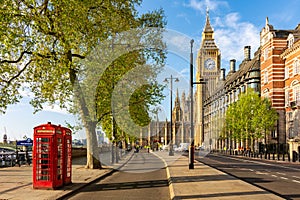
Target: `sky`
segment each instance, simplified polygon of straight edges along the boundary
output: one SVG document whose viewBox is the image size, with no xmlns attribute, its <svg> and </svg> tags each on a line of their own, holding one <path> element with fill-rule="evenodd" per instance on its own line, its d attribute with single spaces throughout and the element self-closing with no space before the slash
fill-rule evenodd
<svg viewBox="0 0 300 200">
<path fill-rule="evenodd" d="M 158 80 L 161 84 L 165 77 L 169 79 L 171 74 L 174 77 L 179 78 L 179 82 L 173 82 L 173 103 L 178 89 L 180 95 L 184 91 L 188 96 L 190 39 L 195 41 L 192 50 L 195 58 L 201 42 L 201 36 L 205 23 L 207 7 L 209 11 L 210 21 L 215 33 L 215 41 L 221 52 L 221 68 L 225 68 L 228 73 L 230 59 L 237 59 L 237 66 L 243 59 L 243 47 L 250 45 L 252 56 L 259 46 L 259 35 L 266 22 L 267 16 L 270 24 L 276 29 L 295 29 L 300 21 L 299 6 L 300 8 L 300 0 L 291 0 L 287 1 L 277 0 L 229 0 L 225 1 L 219 0 L 144 0 L 141 6 L 137 9 L 141 13 L 161 8 L 165 11 L 167 26 L 167 33 L 164 38 L 166 40 L 168 51 L 166 66 L 166 70 L 159 75 Z M 30 97 L 26 97 L 18 104 L 9 106 L 5 114 L 0 114 L 0 142 L 2 142 L 3 135 L 6 131 L 9 140 L 21 140 L 24 136 L 33 138 L 33 128 L 38 125 L 50 122 L 54 124 L 60 124 L 64 126 L 67 122 L 73 124 L 79 123 L 76 117 L 68 114 L 65 110 L 61 110 L 57 107 L 46 106 L 43 111 L 33 114 L 33 110 L 28 103 Z M 159 120 L 169 119 L 170 113 L 170 89 L 163 91 L 166 98 L 159 107 L 160 109 Z M 73 138 L 81 139 L 85 138 L 84 130 L 73 134 Z M 168 88 L 170 87 L 170 79 L 169 80 Z M 196 65 L 194 62 L 194 72 Z"/>
</svg>

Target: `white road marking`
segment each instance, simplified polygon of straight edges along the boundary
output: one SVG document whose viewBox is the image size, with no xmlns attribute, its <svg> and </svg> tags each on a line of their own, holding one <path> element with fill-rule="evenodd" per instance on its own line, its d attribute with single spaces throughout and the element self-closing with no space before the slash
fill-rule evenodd
<svg viewBox="0 0 300 200">
<path fill-rule="evenodd" d="M 278 174 L 282 175 L 286 175 L 286 173 L 276 172 Z"/>
<path fill-rule="evenodd" d="M 271 166 L 275 166 L 273 165 L 277 163 L 273 162 L 275 163 L 265 163 L 257 161 L 251 160 L 246 160 L 242 158 L 236 158 L 230 157 L 226 157 L 226 158 L 234 160 L 242 161 L 243 162 L 247 162 L 259 164 L 264 165 Z M 300 169 L 296 168 L 295 168 L 284 166 L 277 165 L 277 167 L 288 169 L 292 169 L 298 171 L 300 171 Z M 214 155 L 215 157 L 219 157 L 223 158 L 226 156 Z"/>
<path fill-rule="evenodd" d="M 288 180 L 288 178 L 284 177 L 280 177 L 281 179 Z"/>
<path fill-rule="evenodd" d="M 267 175 L 270 173 L 257 171 L 256 174 L 260 174 Z"/>
<path fill-rule="evenodd" d="M 279 177 L 276 175 L 271 175 L 271 176 L 275 177 Z"/>
<path fill-rule="evenodd" d="M 292 180 L 293 182 L 300 183 L 300 181 L 294 180 Z"/>
<path fill-rule="evenodd" d="M 300 179 L 300 177 L 298 176 L 291 176 L 294 178 Z"/>
</svg>

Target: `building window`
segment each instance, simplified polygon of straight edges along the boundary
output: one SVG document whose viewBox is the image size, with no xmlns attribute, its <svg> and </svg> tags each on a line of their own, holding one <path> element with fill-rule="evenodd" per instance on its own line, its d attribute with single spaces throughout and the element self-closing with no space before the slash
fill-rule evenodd
<svg viewBox="0 0 300 200">
<path fill-rule="evenodd" d="M 277 138 L 277 130 L 275 129 L 271 131 L 271 137 L 273 138 Z"/>
<path fill-rule="evenodd" d="M 264 51 L 264 60 L 267 60 L 268 56 L 269 49 L 267 47 Z"/>
<path fill-rule="evenodd" d="M 267 84 L 268 82 L 268 70 L 266 70 L 268 69 L 264 70 L 264 83 Z"/>
<path fill-rule="evenodd" d="M 236 93 L 236 99 L 238 99 L 240 92 L 240 88 L 237 88 Z"/>
<path fill-rule="evenodd" d="M 285 67 L 285 79 L 288 79 L 289 77 L 289 67 Z"/>
<path fill-rule="evenodd" d="M 245 93 L 245 86 L 244 84 L 241 88 L 241 93 Z"/>
<path fill-rule="evenodd" d="M 298 59 L 296 59 L 293 64 L 293 75 L 295 75 L 299 74 L 300 70 L 300 64 Z"/>
<path fill-rule="evenodd" d="M 288 131 L 289 137 L 289 138 L 293 138 L 294 136 L 293 131 L 293 127 L 289 127 Z"/>
<path fill-rule="evenodd" d="M 258 92 L 260 88 L 258 83 L 250 83 L 249 86 L 249 88 L 251 88 L 256 92 Z"/>
<path fill-rule="evenodd" d="M 297 85 L 297 86 L 293 88 L 294 98 L 294 100 L 298 103 L 300 103 L 300 85 Z"/>
<path fill-rule="evenodd" d="M 286 107 L 289 107 L 290 102 L 289 99 L 289 91 L 285 91 L 285 103 Z"/>
<path fill-rule="evenodd" d="M 294 43 L 294 39 L 293 35 L 290 35 L 288 38 L 288 48 L 291 48 L 292 47 Z"/>
<path fill-rule="evenodd" d="M 290 112 L 287 112 L 286 117 L 287 122 L 293 122 L 293 115 L 292 114 L 294 113 Z"/>
</svg>

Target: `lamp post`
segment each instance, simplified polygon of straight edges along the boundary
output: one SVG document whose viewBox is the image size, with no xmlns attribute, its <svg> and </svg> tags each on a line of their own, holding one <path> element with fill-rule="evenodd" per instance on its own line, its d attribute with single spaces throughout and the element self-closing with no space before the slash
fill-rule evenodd
<svg viewBox="0 0 300 200">
<path fill-rule="evenodd" d="M 193 54 L 192 50 L 194 41 L 193 38 L 190 42 L 190 81 L 190 101 L 191 99 L 190 106 L 191 110 L 190 111 L 190 143 L 191 141 L 189 152 L 189 169 L 194 169 L 194 150 L 195 152 L 194 143 L 194 134 L 193 115 L 193 85 L 196 84 L 205 84 L 205 81 L 202 79 L 199 80 L 199 82 L 193 82 Z M 202 119 L 202 128 L 204 124 L 203 123 L 203 116 Z M 203 113 L 203 112 L 204 108 L 202 111 L 202 115 Z M 203 96 L 202 97 L 203 99 Z M 203 107 L 203 104 L 202 105 Z"/>
<path fill-rule="evenodd" d="M 191 106 L 190 104 L 191 109 L 190 118 L 191 122 L 189 123 L 191 124 L 190 129 L 190 137 L 191 142 L 189 152 L 189 169 L 194 169 L 194 133 L 193 116 L 193 81 L 193 54 L 192 50 L 194 41 L 193 38 L 190 42 L 190 50 L 191 48 L 190 57 L 190 94 Z"/>
<path fill-rule="evenodd" d="M 168 79 L 170 80 L 170 142 L 169 147 L 170 145 L 169 150 L 169 156 L 174 156 L 173 147 L 173 138 L 172 123 L 172 91 L 173 87 L 172 89 L 173 80 L 175 80 L 175 82 L 178 82 L 179 80 L 178 78 L 174 78 L 171 74 L 171 77 L 170 78 L 165 78 L 164 82 L 168 83 Z"/>
</svg>

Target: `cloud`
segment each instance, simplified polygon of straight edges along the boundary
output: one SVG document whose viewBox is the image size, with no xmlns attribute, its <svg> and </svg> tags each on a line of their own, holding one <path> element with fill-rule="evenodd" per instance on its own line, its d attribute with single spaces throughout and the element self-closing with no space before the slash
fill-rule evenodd
<svg viewBox="0 0 300 200">
<path fill-rule="evenodd" d="M 250 45 L 252 50 L 251 49 L 252 55 L 258 49 L 259 45 L 259 34 L 260 30 L 252 24 L 248 22 L 241 22 L 240 17 L 238 13 L 228 13 L 225 17 L 221 18 L 221 17 L 216 18 L 215 22 L 217 22 L 213 25 L 215 32 L 215 41 L 221 51 L 222 60 L 223 62 L 221 67 L 228 66 L 230 59 L 236 59 L 239 63 L 244 59 L 244 55 L 243 51 L 244 47 Z"/>
<path fill-rule="evenodd" d="M 67 115 L 70 114 L 67 110 L 68 109 L 62 108 L 60 108 L 59 105 L 53 104 L 55 105 L 43 105 L 43 111 L 46 111 L 55 113 Z"/>
<path fill-rule="evenodd" d="M 176 17 L 178 18 L 182 18 L 188 23 L 186 24 L 191 24 L 191 22 L 188 18 L 186 13 L 180 13 L 179 15 L 178 13 Z"/>
<path fill-rule="evenodd" d="M 190 42 L 192 38 L 184 34 L 174 30 L 168 29 L 164 32 L 164 34 L 163 39 L 167 46 L 168 51 L 174 53 L 179 56 L 183 58 L 188 58 L 188 57 L 190 50 Z"/>
<path fill-rule="evenodd" d="M 221 52 L 221 60 L 222 58 L 221 67 L 228 68 L 230 59 L 236 59 L 239 64 L 244 58 L 244 46 L 251 46 L 251 52 L 252 56 L 259 46 L 259 35 L 260 29 L 256 27 L 251 23 L 247 22 L 243 22 L 240 17 L 239 13 L 235 12 L 224 15 L 220 13 L 224 13 L 224 9 L 229 9 L 229 3 L 224 1 L 202 0 L 189 0 L 189 3 L 184 5 L 185 7 L 189 7 L 199 11 L 204 15 L 207 7 L 208 7 L 210 11 L 214 11 L 214 13 L 219 13 L 217 18 L 213 16 L 215 15 L 210 14 L 210 20 L 215 33 L 215 41 Z"/>
<path fill-rule="evenodd" d="M 196 0 L 190 0 L 189 3 L 184 5 L 184 6 L 193 8 L 194 9 L 199 11 L 203 14 L 205 13 L 207 8 L 214 11 L 219 9 L 219 7 L 228 7 L 228 3 L 225 1 L 220 1 L 204 0 L 200 1 Z"/>
<path fill-rule="evenodd" d="M 188 77 L 189 73 L 190 73 L 190 69 L 189 68 L 185 68 L 183 69 L 178 73 L 183 77 Z"/>
</svg>

